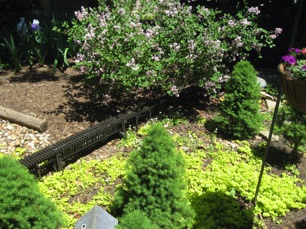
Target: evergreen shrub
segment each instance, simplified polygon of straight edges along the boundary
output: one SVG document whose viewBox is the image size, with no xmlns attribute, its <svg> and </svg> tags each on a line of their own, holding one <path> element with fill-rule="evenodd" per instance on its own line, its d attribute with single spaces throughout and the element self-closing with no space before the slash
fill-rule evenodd
<svg viewBox="0 0 306 229">
<path fill-rule="evenodd" d="M 0 156 L 0 211 L 0 228 L 5 229 L 55 229 L 60 228 L 63 224 L 62 216 L 58 210 L 57 212 L 56 206 L 41 193 L 35 180 L 34 176 L 29 173 L 27 169 L 16 160 L 6 156 Z"/>
<path fill-rule="evenodd" d="M 230 78 L 225 87 L 225 96 L 220 108 L 220 114 L 214 118 L 214 122 L 217 124 L 218 132 L 240 139 L 248 139 L 259 133 L 260 130 L 263 124 L 263 117 L 260 113 L 260 103 L 259 103 L 261 96 L 259 83 L 257 81 L 257 73 L 249 61 L 240 61 L 235 65 Z"/>
<path fill-rule="evenodd" d="M 116 229 L 136 229 L 134 228 L 141 229 L 158 229 L 159 227 L 155 224 L 153 224 L 151 220 L 147 217 L 145 213 L 139 210 L 135 210 L 124 215 L 119 221 L 119 223 L 117 227 L 116 225 Z"/>
<path fill-rule="evenodd" d="M 146 138 L 145 137 L 139 150 L 132 151 L 127 162 L 127 170 L 122 189 L 117 192 L 114 203 L 115 208 L 118 212 L 121 208 L 124 214 L 138 210 L 143 211 L 153 223 L 157 224 L 160 228 L 185 228 L 192 225 L 194 216 L 194 212 L 191 208 L 187 198 L 185 195 L 186 185 L 184 181 L 185 165 L 183 155 L 177 152 L 174 142 L 169 134 L 160 123 L 151 127 Z"/>
</svg>

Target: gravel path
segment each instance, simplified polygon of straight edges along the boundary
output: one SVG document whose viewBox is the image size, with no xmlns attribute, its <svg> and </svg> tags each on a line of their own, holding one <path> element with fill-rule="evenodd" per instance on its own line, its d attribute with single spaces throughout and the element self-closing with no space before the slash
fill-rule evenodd
<svg viewBox="0 0 306 229">
<path fill-rule="evenodd" d="M 35 152 L 49 145 L 52 141 L 52 137 L 47 133 L 41 133 L 32 129 L 13 123 L 11 123 L 8 121 L 0 119 L 0 153 L 9 155 L 13 155 L 19 157 L 18 152 L 14 152 L 19 148 L 26 149 L 25 153 L 30 154 Z"/>
</svg>

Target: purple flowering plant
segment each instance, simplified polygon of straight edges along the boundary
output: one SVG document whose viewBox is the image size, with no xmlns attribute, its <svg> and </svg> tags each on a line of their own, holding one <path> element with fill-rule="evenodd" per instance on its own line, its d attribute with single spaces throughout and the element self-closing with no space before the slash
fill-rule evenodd
<svg viewBox="0 0 306 229">
<path fill-rule="evenodd" d="M 82 7 L 80 11 L 75 12 L 76 17 L 68 29 L 69 38 L 81 46 L 76 58 L 76 66 L 86 73 L 88 79 L 99 79 L 99 83 L 109 88 L 116 87 L 127 91 L 136 88 L 162 87 L 165 92 L 178 97 L 181 90 L 191 85 L 201 86 L 212 95 L 217 95 L 218 89 L 227 81 L 229 71 L 228 66 L 233 64 L 239 60 L 247 58 L 251 50 L 257 51 L 260 58 L 260 52 L 263 47 L 273 47 L 275 38 L 281 33 L 281 29 L 277 28 L 273 31 L 268 31 L 258 26 L 256 20 L 260 12 L 259 7 L 251 7 L 240 11 L 235 15 L 224 14 L 221 11 L 200 6 L 196 8 L 182 4 L 176 0 L 142 0 L 134 1 L 112 0 L 112 7 L 107 6 L 105 1 L 99 0 L 99 7 L 86 9 Z"/>
<path fill-rule="evenodd" d="M 36 60 L 38 61 L 40 65 L 41 65 L 45 64 L 45 60 L 47 55 L 46 44 L 47 40 L 45 35 L 40 25 L 40 24 L 39 20 L 33 18 L 33 22 L 28 25 L 26 23 L 24 18 L 21 18 L 20 22 L 17 25 L 17 31 L 20 36 L 23 45 L 27 50 L 25 51 L 27 59 L 29 63 L 29 67 L 32 68 L 32 66 Z"/>
<path fill-rule="evenodd" d="M 298 49 L 300 48 L 289 48 L 288 51 L 287 55 L 283 56 L 282 57 L 282 61 L 284 64 L 285 68 L 289 74 L 286 74 L 290 77 L 298 78 L 299 79 L 306 80 L 306 48 Z"/>
</svg>

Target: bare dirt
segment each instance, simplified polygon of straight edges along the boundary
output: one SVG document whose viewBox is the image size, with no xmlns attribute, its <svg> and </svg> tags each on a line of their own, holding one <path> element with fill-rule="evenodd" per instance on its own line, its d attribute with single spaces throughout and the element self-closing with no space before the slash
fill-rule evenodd
<svg viewBox="0 0 306 229">
<path fill-rule="evenodd" d="M 121 93 L 109 95 L 103 95 L 102 99 L 96 99 L 94 92 L 90 88 L 86 88 L 82 82 L 84 78 L 79 71 L 69 67 L 65 72 L 57 72 L 53 77 L 51 73 L 53 71 L 47 66 L 34 66 L 32 71 L 24 67 L 20 73 L 16 73 L 9 71 L 0 71 L 0 106 L 8 108 L 46 120 L 48 124 L 48 131 L 53 143 L 87 128 L 96 123 L 109 117 L 131 109 L 136 109 L 148 104 L 154 103 L 154 99 L 159 97 L 159 93 L 144 91 L 137 91 L 137 93 L 131 93 L 125 94 Z M 191 95 L 188 91 L 178 99 L 171 101 L 171 105 L 176 106 L 183 110 L 191 121 L 198 115 L 207 118 L 211 118 L 214 113 L 217 104 L 212 102 L 208 103 L 202 96 L 201 93 L 197 93 L 193 90 Z M 282 224 L 277 224 L 266 219 L 264 227 L 271 229 L 302 229 L 306 228 L 306 208 L 298 211 L 293 210 L 287 216 L 282 218 Z M 284 165 L 284 159 L 288 157 L 291 149 L 281 141 L 273 142 L 272 151 L 268 158 L 268 163 L 271 164 L 275 173 L 282 173 Z M 115 145 L 118 140 L 115 139 L 99 149 L 93 152 L 89 157 L 102 159 L 113 155 L 116 151 Z M 306 180 L 306 161 L 304 156 L 298 158 L 292 159 L 299 169 L 302 179 Z M 194 124 L 183 128 L 178 126 L 174 131 L 186 131 L 186 128 L 190 129 L 196 128 Z M 262 139 L 258 137 L 255 142 Z"/>
</svg>

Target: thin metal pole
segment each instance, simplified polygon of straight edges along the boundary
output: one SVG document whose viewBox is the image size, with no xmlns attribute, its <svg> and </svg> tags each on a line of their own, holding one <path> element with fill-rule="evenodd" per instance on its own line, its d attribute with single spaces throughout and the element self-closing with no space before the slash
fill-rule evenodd
<svg viewBox="0 0 306 229">
<path fill-rule="evenodd" d="M 298 24 L 299 24 L 302 11 L 304 2 L 304 0 L 299 0 L 297 8 L 298 8 L 297 11 L 295 18 L 294 24 L 293 27 L 291 36 L 289 46 L 289 48 L 292 48 L 294 45 L 297 32 L 298 28 Z"/>
<path fill-rule="evenodd" d="M 282 87 L 281 84 L 279 88 L 278 95 L 276 105 L 275 107 L 272 121 L 268 138 L 267 143 L 265 150 L 264 157 L 263 157 L 261 169 L 258 181 L 256 190 L 254 199 L 253 202 L 255 206 L 256 204 L 258 195 L 262 178 L 268 153 L 269 151 L 272 138 L 274 128 L 278 111 L 279 106 L 281 98 L 282 91 Z"/>
</svg>

